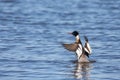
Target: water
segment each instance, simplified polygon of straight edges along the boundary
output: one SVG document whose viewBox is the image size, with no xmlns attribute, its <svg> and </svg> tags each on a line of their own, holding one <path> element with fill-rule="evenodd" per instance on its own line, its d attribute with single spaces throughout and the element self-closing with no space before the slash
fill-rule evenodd
<svg viewBox="0 0 120 80">
<path fill-rule="evenodd" d="M 120 78 L 120 46 L 119 48 L 120 42 L 120 0 L 0 0 L 0 76 L 1 80 L 58 80 L 119 80 Z M 84 35 L 88 36 L 91 46 L 93 51 L 91 57 L 90 55 L 90 60 L 95 60 L 95 63 L 83 64 L 79 64 L 75 63 L 76 58 L 73 53 L 66 50 L 61 46 L 61 42 L 70 43 L 74 42 L 74 37 L 66 33 L 73 31 L 76 30 L 80 32 L 80 36 L 83 43 L 84 43 Z"/>
</svg>

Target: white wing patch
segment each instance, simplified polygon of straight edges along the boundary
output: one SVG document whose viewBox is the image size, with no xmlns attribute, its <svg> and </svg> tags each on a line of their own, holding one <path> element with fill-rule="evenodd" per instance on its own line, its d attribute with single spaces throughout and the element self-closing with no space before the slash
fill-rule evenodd
<svg viewBox="0 0 120 80">
<path fill-rule="evenodd" d="M 87 41 L 87 49 L 86 47 L 84 48 L 86 52 L 88 52 L 90 55 L 92 51 L 89 43 Z"/>
<path fill-rule="evenodd" d="M 76 51 L 78 59 L 79 59 L 79 58 L 82 54 L 82 45 L 80 43 L 79 46 L 77 50 Z"/>
</svg>

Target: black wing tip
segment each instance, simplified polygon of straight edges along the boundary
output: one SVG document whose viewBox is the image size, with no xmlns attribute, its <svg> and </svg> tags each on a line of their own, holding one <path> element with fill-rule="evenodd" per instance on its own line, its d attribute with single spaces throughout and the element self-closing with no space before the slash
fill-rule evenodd
<svg viewBox="0 0 120 80">
<path fill-rule="evenodd" d="M 88 39 L 87 36 L 84 36 L 86 42 L 87 41 L 88 43 Z"/>
<path fill-rule="evenodd" d="M 64 42 L 59 42 L 59 45 L 60 43 L 63 47 L 65 44 Z"/>
<path fill-rule="evenodd" d="M 85 55 L 89 58 L 89 53 L 85 51 Z"/>
</svg>

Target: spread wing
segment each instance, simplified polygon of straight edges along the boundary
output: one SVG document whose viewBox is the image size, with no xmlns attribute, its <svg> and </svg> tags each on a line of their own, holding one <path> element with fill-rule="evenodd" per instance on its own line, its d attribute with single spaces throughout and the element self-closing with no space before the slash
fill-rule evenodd
<svg viewBox="0 0 120 80">
<path fill-rule="evenodd" d="M 80 46 L 76 43 L 72 43 L 74 44 L 62 44 L 67 50 L 75 52 L 78 48 Z"/>
<path fill-rule="evenodd" d="M 88 38 L 85 36 L 84 35 L 85 41 L 86 41 L 84 46 L 85 52 L 86 54 L 90 55 L 92 51 L 90 45 L 88 41 Z"/>
</svg>

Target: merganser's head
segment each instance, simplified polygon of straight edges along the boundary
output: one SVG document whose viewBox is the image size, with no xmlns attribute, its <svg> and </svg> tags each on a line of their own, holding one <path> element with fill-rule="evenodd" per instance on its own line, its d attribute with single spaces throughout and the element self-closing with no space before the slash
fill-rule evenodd
<svg viewBox="0 0 120 80">
<path fill-rule="evenodd" d="M 74 36 L 75 36 L 76 40 L 77 43 L 81 43 L 79 35 L 80 34 L 76 31 L 71 32 L 73 33 L 68 33 L 71 34 Z"/>
<path fill-rule="evenodd" d="M 74 31 L 73 30 L 72 35 L 76 36 L 75 37 L 79 35 L 80 34 L 76 31 Z"/>
<path fill-rule="evenodd" d="M 71 32 L 73 33 L 68 33 L 71 34 L 76 37 L 77 36 L 80 34 L 76 31 Z"/>
</svg>

